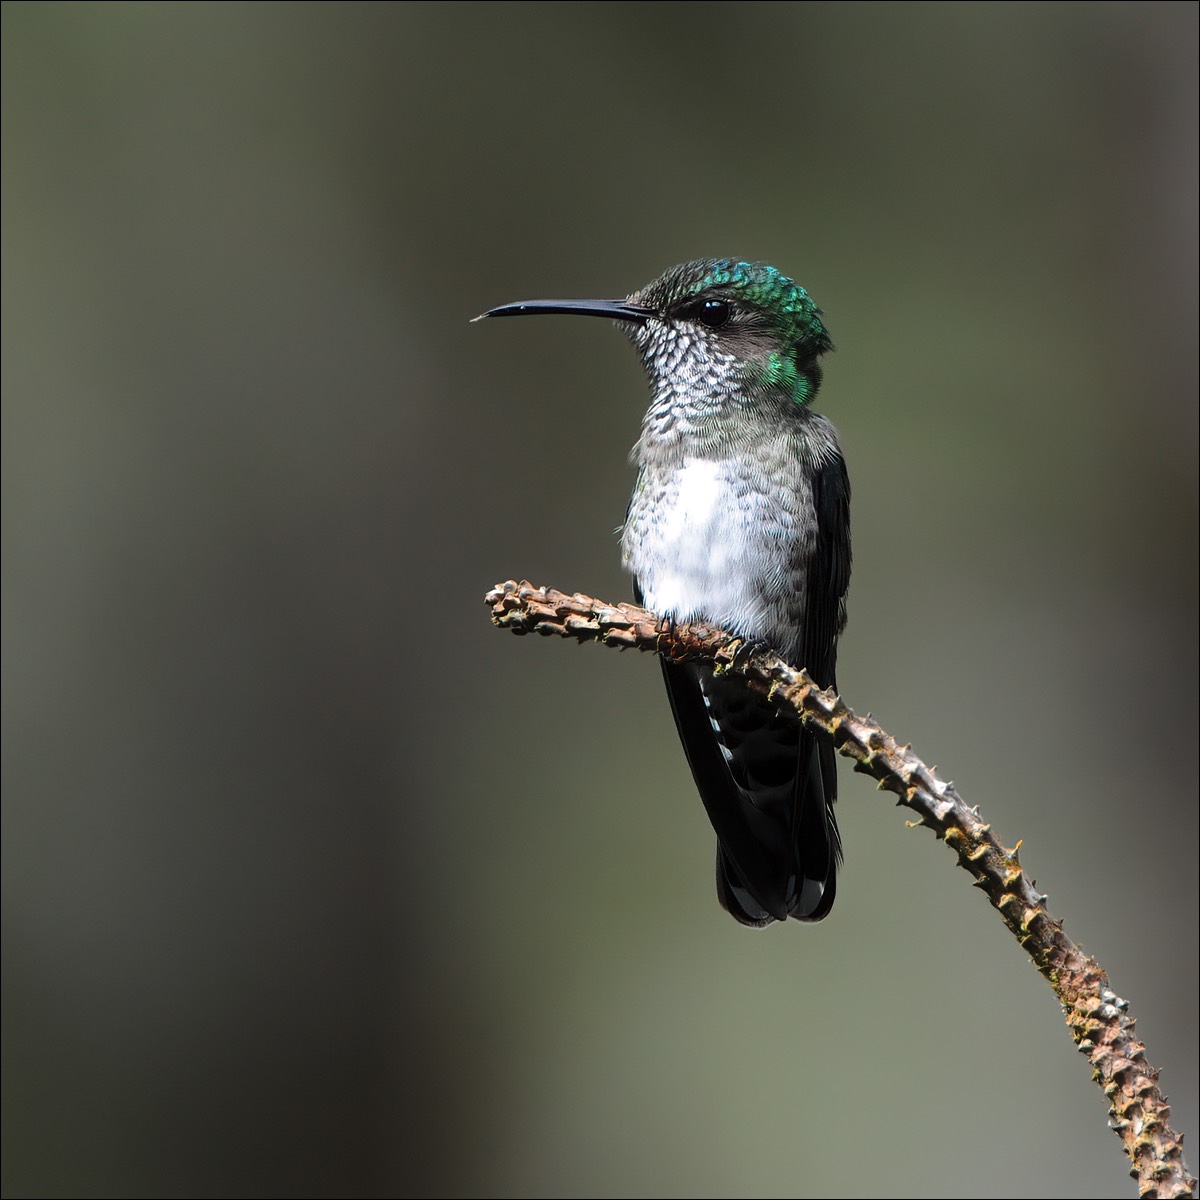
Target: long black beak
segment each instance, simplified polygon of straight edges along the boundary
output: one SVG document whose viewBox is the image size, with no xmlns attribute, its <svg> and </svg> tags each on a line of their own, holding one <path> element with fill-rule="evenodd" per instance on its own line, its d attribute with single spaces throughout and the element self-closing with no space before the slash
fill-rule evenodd
<svg viewBox="0 0 1200 1200">
<path fill-rule="evenodd" d="M 658 314 L 653 309 L 629 303 L 625 300 L 602 300 L 598 299 L 566 300 L 539 299 L 504 305 L 480 314 L 474 321 L 492 317 L 549 314 L 586 315 L 641 324 Z"/>
</svg>

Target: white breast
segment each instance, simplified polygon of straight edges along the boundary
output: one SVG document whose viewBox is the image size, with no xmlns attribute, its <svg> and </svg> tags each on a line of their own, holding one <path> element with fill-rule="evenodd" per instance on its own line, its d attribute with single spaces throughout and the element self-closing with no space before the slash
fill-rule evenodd
<svg viewBox="0 0 1200 1200">
<path fill-rule="evenodd" d="M 663 515 L 662 537 L 669 542 L 685 542 L 691 545 L 705 538 L 719 519 L 722 499 L 728 488 L 721 463 L 703 459 L 689 459 L 674 478 L 674 493 Z"/>
<path fill-rule="evenodd" d="M 626 540 L 627 565 L 639 579 L 646 605 L 660 614 L 684 620 L 702 617 L 738 631 L 763 636 L 769 625 L 762 576 L 783 565 L 770 561 L 784 552 L 778 538 L 767 537 L 769 497 L 748 488 L 729 461 L 689 458 L 667 478 L 661 491 L 644 501 L 657 507 L 655 512 L 631 512 L 631 524 L 637 521 L 639 537 Z"/>
</svg>

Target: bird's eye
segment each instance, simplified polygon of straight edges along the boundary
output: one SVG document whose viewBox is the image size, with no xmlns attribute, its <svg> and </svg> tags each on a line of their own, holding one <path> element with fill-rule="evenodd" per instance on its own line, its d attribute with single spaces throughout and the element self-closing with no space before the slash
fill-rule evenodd
<svg viewBox="0 0 1200 1200">
<path fill-rule="evenodd" d="M 695 314 L 697 320 L 702 324 L 711 329 L 720 329 L 728 323 L 732 314 L 731 305 L 726 301 L 718 299 L 706 299 L 698 305 Z"/>
</svg>

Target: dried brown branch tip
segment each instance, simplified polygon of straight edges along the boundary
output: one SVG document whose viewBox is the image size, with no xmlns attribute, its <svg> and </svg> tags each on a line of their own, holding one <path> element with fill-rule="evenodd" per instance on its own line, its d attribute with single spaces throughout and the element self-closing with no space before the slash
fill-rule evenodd
<svg viewBox="0 0 1200 1200">
<path fill-rule="evenodd" d="M 1145 1062 L 1144 1046 L 1133 1037 L 1134 1021 L 1127 1013 L 1128 1005 L 1110 989 L 1106 973 L 1067 936 L 1019 862 L 1020 843 L 1008 850 L 992 833 L 990 825 L 906 745 L 901 745 L 869 716 L 860 717 L 834 693 L 820 690 L 808 675 L 770 652 L 702 622 L 675 625 L 632 603 L 609 605 L 586 595 L 508 581 L 486 593 L 494 624 L 520 634 L 533 632 L 658 653 L 676 659 L 712 660 L 717 670 L 742 674 L 750 688 L 769 696 L 779 708 L 831 740 L 839 753 L 854 760 L 854 769 L 869 775 L 917 815 L 911 826 L 926 826 L 955 851 L 960 865 L 970 873 L 1056 993 L 1075 1041 L 1094 1067 L 1094 1078 L 1109 1101 L 1110 1124 L 1122 1141 L 1142 1197 L 1194 1197 L 1197 1184 L 1183 1160 L 1182 1138 L 1169 1127 L 1170 1110 L 1158 1087 L 1158 1071 Z"/>
<path fill-rule="evenodd" d="M 552 588 L 536 587 L 527 581 L 515 582 L 510 580 L 493 588 L 484 598 L 492 610 L 493 623 L 519 635 L 534 632 L 547 636 L 555 635 L 571 637 L 581 641 L 597 640 L 613 645 L 646 649 L 658 649 L 644 644 L 658 635 L 657 618 L 646 610 L 632 604 L 605 605 L 581 594 L 567 595 Z"/>
</svg>

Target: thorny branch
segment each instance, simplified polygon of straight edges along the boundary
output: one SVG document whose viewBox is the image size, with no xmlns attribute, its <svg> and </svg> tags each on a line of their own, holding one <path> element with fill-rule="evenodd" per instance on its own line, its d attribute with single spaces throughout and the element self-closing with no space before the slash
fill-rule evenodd
<svg viewBox="0 0 1200 1200">
<path fill-rule="evenodd" d="M 1169 1125 L 1170 1110 L 1158 1086 L 1159 1071 L 1147 1063 L 1126 1003 L 1110 989 L 1107 974 L 1064 933 L 1061 921 L 1051 915 L 1018 861 L 1018 847 L 1006 850 L 977 811 L 963 802 L 951 783 L 943 781 L 905 745 L 900 745 L 868 716 L 857 716 L 835 693 L 820 690 L 804 670 L 797 670 L 769 651 L 737 652 L 744 644 L 727 632 L 700 622 L 672 627 L 647 610 L 631 604 L 608 605 L 590 597 L 509 581 L 487 593 L 494 624 L 520 634 L 535 632 L 654 652 L 676 659 L 700 659 L 745 677 L 748 686 L 798 718 L 808 728 L 829 737 L 839 753 L 854 760 L 854 769 L 874 778 L 919 816 L 915 824 L 928 826 L 957 853 L 959 864 L 972 875 L 1057 995 L 1073 1037 L 1094 1068 L 1093 1078 L 1109 1100 L 1109 1123 L 1123 1143 L 1142 1198 L 1194 1197 L 1197 1181 L 1188 1171 L 1182 1152 L 1182 1138 Z"/>
</svg>

